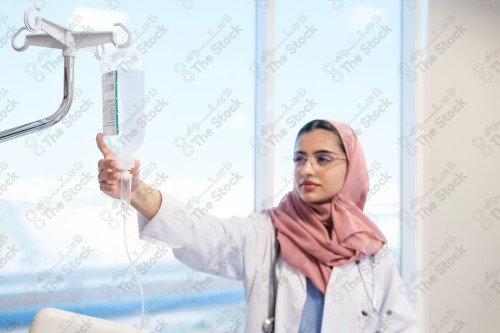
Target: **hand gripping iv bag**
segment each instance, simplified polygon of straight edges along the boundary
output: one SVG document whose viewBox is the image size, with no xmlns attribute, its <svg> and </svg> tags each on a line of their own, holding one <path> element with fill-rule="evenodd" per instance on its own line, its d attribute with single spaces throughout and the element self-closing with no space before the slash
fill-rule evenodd
<svg viewBox="0 0 500 333">
<path fill-rule="evenodd" d="M 117 51 L 112 55 L 104 59 L 101 69 L 103 70 L 102 79 L 103 111 L 103 132 L 106 143 L 114 154 L 118 164 L 118 169 L 122 171 L 122 176 L 131 176 L 127 171 L 134 167 L 134 160 L 133 155 L 143 142 L 145 133 L 144 126 L 140 124 L 140 119 L 144 117 L 144 72 L 141 60 L 137 54 L 125 51 Z"/>
</svg>

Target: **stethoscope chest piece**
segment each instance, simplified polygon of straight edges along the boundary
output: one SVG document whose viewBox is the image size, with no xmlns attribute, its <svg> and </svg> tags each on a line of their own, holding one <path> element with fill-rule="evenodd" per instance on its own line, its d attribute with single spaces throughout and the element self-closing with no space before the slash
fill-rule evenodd
<svg viewBox="0 0 500 333">
<path fill-rule="evenodd" d="M 271 318 L 267 318 L 264 320 L 263 327 L 263 332 L 266 333 L 273 333 L 274 331 L 274 319 L 272 316 Z"/>
</svg>

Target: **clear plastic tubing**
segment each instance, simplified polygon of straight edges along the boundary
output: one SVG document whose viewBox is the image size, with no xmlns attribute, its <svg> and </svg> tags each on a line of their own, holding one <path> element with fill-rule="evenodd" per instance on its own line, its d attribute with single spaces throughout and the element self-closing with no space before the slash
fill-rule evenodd
<svg viewBox="0 0 500 333">
<path fill-rule="evenodd" d="M 125 251 L 127 255 L 130 265 L 138 283 L 140 292 L 141 304 L 141 327 L 144 323 L 144 295 L 141 281 L 139 276 L 135 268 L 128 249 L 127 236 L 127 224 L 126 218 L 128 214 L 128 210 L 130 209 L 131 189 L 132 181 L 132 177 L 131 173 L 127 170 L 123 170 L 121 173 L 121 194 L 120 199 L 121 203 L 121 207 L 123 215 L 124 244 Z"/>
</svg>

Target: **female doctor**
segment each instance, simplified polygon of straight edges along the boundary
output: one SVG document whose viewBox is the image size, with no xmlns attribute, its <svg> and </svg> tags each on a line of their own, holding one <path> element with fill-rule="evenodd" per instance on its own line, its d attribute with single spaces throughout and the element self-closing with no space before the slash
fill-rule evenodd
<svg viewBox="0 0 500 333">
<path fill-rule="evenodd" d="M 294 152 L 294 189 L 285 195 L 278 206 L 251 217 L 220 219 L 208 215 L 186 222 L 181 216 L 189 216 L 185 205 L 171 197 L 153 189 L 139 179 L 139 160 L 134 163 L 131 205 L 138 211 L 140 238 L 160 240 L 171 246 L 177 259 L 196 270 L 243 281 L 248 307 L 245 333 L 268 332 L 288 333 L 293 332 L 327 333 L 378 332 L 417 332 L 416 318 L 412 304 L 401 291 L 402 281 L 382 233 L 363 212 L 364 205 L 369 187 L 367 170 L 363 152 L 354 131 L 346 124 L 334 121 L 314 120 L 303 126 L 297 135 Z M 112 197 L 119 198 L 120 174 L 116 168 L 117 164 L 99 132 L 96 137 L 97 145 L 105 157 L 98 162 L 100 190 Z"/>
</svg>

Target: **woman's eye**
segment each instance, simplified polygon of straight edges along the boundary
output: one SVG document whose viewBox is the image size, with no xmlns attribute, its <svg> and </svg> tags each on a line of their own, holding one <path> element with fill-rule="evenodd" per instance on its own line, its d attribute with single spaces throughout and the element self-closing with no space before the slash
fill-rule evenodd
<svg viewBox="0 0 500 333">
<path fill-rule="evenodd" d="M 325 164 L 329 163 L 333 161 L 334 157 L 330 155 L 320 155 L 316 157 L 319 164 Z"/>
<path fill-rule="evenodd" d="M 295 156 L 293 160 L 294 160 L 295 163 L 299 163 L 305 161 L 305 157 L 303 156 L 302 156 L 298 155 L 300 156 Z"/>
</svg>

